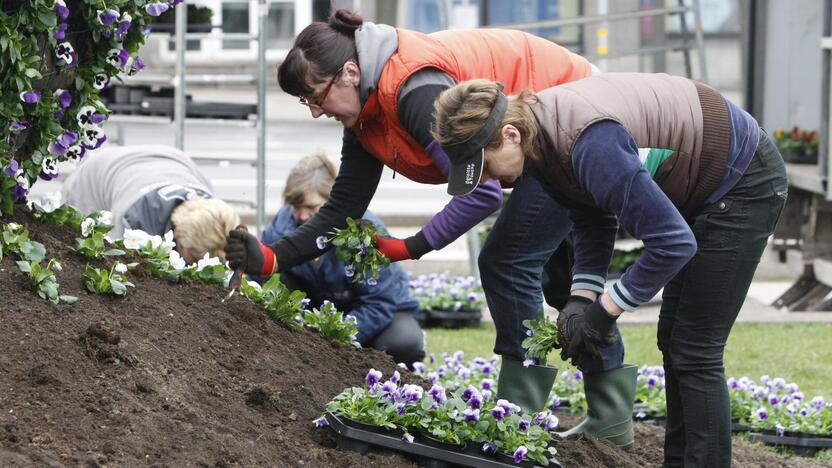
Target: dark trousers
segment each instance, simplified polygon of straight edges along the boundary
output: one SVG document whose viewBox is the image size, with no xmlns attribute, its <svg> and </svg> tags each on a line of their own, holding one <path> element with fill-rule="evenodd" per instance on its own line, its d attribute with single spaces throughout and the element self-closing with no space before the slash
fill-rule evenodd
<svg viewBox="0 0 832 468">
<path fill-rule="evenodd" d="M 527 175 L 518 181 L 486 240 L 478 259 L 481 279 L 489 309 L 495 324 L 496 334 L 495 353 L 514 360 L 525 360 L 525 352 L 521 344 L 527 333 L 522 320 L 537 320 L 541 315 L 544 291 L 547 304 L 561 310 L 570 294 L 572 257 L 570 245 L 566 240 L 571 227 L 569 212 L 549 195 L 538 179 Z M 582 357 L 578 365 L 585 373 L 620 368 L 623 361 L 624 347 L 620 337 L 615 344 L 601 350 L 602 358 Z"/>
<path fill-rule="evenodd" d="M 396 363 L 405 363 L 411 370 L 413 362 L 423 360 L 425 355 L 425 344 L 423 332 L 413 312 L 396 312 L 391 323 L 369 343 L 364 347 L 371 347 L 383 351 L 392 356 Z"/>
<path fill-rule="evenodd" d="M 745 298 L 760 258 L 778 220 L 786 199 L 787 185 L 786 173 L 782 158 L 769 137 L 763 133 L 756 153 L 745 174 L 724 198 L 702 210 L 690 221 L 699 248 L 692 260 L 665 286 L 658 324 L 657 338 L 666 374 L 667 418 L 664 458 L 664 467 L 729 467 L 731 463 L 730 407 L 725 380 L 723 360 L 725 345 L 731 329 Z"/>
</svg>

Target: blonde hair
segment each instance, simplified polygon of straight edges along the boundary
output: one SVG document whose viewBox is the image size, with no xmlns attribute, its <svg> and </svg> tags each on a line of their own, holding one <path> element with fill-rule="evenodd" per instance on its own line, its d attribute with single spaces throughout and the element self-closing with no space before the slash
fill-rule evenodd
<svg viewBox="0 0 832 468">
<path fill-rule="evenodd" d="M 502 89 L 498 83 L 483 79 L 477 79 L 463 82 L 442 92 L 434 103 L 435 115 L 435 123 L 431 132 L 435 140 L 444 146 L 467 140 L 485 123 Z M 537 96 L 527 89 L 515 96 L 509 96 L 507 108 L 499 129 L 495 133 L 486 148 L 494 150 L 501 148 L 503 141 L 501 129 L 508 124 L 517 128 L 521 136 L 521 148 L 525 156 L 532 156 L 534 143 L 538 130 L 537 124 L 528 104 L 537 101 Z"/>
<path fill-rule="evenodd" d="M 201 258 L 207 251 L 212 257 L 218 257 L 221 261 L 225 261 L 225 254 L 224 249 L 227 234 L 240 224 L 239 215 L 224 201 L 214 198 L 195 198 L 184 202 L 174 209 L 171 215 L 171 221 L 175 229 L 175 243 L 182 248 L 191 248 L 197 251 Z"/>
<path fill-rule="evenodd" d="M 337 174 L 335 167 L 325 154 L 318 153 L 303 157 L 291 170 L 286 181 L 283 193 L 284 201 L 289 204 L 295 206 L 301 205 L 304 201 L 304 194 L 309 190 L 315 190 L 323 199 L 328 199 Z"/>
</svg>

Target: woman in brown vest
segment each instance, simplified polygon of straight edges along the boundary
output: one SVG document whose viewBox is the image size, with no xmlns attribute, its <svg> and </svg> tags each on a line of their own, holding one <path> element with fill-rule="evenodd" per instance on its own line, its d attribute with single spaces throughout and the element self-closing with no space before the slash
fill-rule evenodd
<svg viewBox="0 0 832 468">
<path fill-rule="evenodd" d="M 657 335 L 666 373 L 667 419 L 664 467 L 728 467 L 731 463 L 730 410 L 723 365 L 724 347 L 768 239 L 774 229 L 786 199 L 787 183 L 783 160 L 771 140 L 751 116 L 706 85 L 685 78 L 659 74 L 608 73 L 546 90 L 536 95 L 526 92 L 506 99 L 498 83 L 482 80 L 468 81 L 444 92 L 437 101 L 434 136 L 451 158 L 449 194 L 462 195 L 483 181 L 497 179 L 509 182 L 523 175 L 537 177 L 548 192 L 570 210 L 575 256 L 571 299 L 558 319 L 563 358 L 574 358 L 597 353 L 612 342 L 618 316 L 644 303 L 664 287 Z M 610 289 L 603 290 L 618 223 L 646 245 L 644 254 Z M 591 408 L 612 413 L 627 402 L 617 401 L 623 391 L 616 382 L 605 382 L 600 389 L 587 380 L 585 387 Z M 603 432 L 595 416 L 591 410 L 584 425 Z M 642 161 L 639 148 L 661 148 Z"/>
</svg>

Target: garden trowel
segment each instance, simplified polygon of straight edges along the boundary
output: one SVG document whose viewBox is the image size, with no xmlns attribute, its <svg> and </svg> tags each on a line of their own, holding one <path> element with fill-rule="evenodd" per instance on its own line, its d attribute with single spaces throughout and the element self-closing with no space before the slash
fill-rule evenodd
<svg viewBox="0 0 832 468">
<path fill-rule="evenodd" d="M 221 302 L 224 303 L 230 299 L 235 293 L 241 285 L 242 280 L 243 272 L 242 268 L 239 268 L 234 271 L 234 273 L 229 282 L 229 286 L 230 290 L 228 294 L 223 298 Z M 234 229 L 239 229 L 247 232 L 247 226 L 241 224 Z"/>
</svg>

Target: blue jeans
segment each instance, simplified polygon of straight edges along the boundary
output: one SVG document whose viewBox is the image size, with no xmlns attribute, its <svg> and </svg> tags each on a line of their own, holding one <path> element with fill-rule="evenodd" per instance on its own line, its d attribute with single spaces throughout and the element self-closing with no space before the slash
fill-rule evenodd
<svg viewBox="0 0 832 468">
<path fill-rule="evenodd" d="M 545 264 L 547 281 L 547 299 L 555 298 L 560 301 L 567 297 L 571 284 L 571 257 L 566 239 L 571 227 L 568 211 L 550 196 L 537 178 L 526 175 L 517 182 L 507 203 L 503 208 L 484 245 L 478 260 L 481 278 L 489 310 L 495 323 L 496 333 L 495 353 L 514 360 L 525 360 L 525 350 L 520 345 L 527 334 L 522 320 L 538 320 L 542 311 L 543 298 L 541 284 Z M 620 338 L 615 345 L 603 349 L 601 360 L 583 358 L 579 365 L 585 373 L 622 367 L 624 350 Z M 550 305 L 561 308 L 563 303 Z"/>
</svg>

